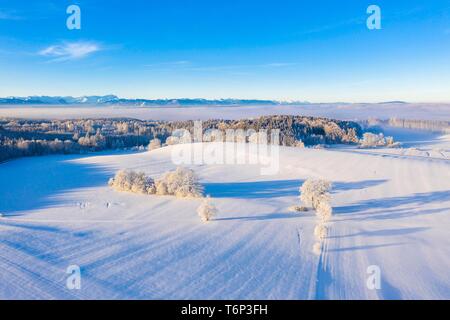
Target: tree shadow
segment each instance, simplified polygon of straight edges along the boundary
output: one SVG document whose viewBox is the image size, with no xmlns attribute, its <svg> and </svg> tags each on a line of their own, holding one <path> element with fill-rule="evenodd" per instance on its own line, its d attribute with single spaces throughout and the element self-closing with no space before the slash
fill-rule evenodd
<svg viewBox="0 0 450 320">
<path fill-rule="evenodd" d="M 22 229 L 34 231 L 39 231 L 51 233 L 62 233 L 60 228 L 59 228 L 48 226 L 37 225 L 20 223 L 16 222 L 9 221 L 5 219 L 0 219 L 0 225 L 8 226 L 20 229 Z"/>
<path fill-rule="evenodd" d="M 372 245 L 365 245 L 348 247 L 344 247 L 333 249 L 328 249 L 328 252 L 339 252 L 352 251 L 365 250 L 369 250 L 379 248 L 389 247 L 403 245 L 406 243 L 386 243 L 388 244 Z"/>
<path fill-rule="evenodd" d="M 407 196 L 387 198 L 367 200 L 353 205 L 337 207 L 333 209 L 336 215 L 344 215 L 357 213 L 365 215 L 370 215 L 370 218 L 385 219 L 400 218 L 404 216 L 420 215 L 439 212 L 449 210 L 448 208 L 443 208 L 417 211 L 410 208 L 392 209 L 401 206 L 418 206 L 418 207 L 435 202 L 441 202 L 450 199 L 450 190 L 443 191 L 438 191 L 426 193 L 418 193 Z"/>
<path fill-rule="evenodd" d="M 335 238 L 345 238 L 361 236 L 364 237 L 379 237 L 396 236 L 412 234 L 420 232 L 422 232 L 429 229 L 428 227 L 415 227 L 411 228 L 391 229 L 386 229 L 371 231 L 364 231 L 356 233 L 346 235 L 338 236 L 332 236 L 326 237 L 330 239 Z"/>
<path fill-rule="evenodd" d="M 75 191 L 79 189 L 101 186 L 106 186 L 109 178 L 113 175 L 114 169 L 98 165 L 82 163 L 75 161 L 89 156 L 72 155 L 64 156 L 60 156 L 36 157 L 26 158 L 20 159 L 3 164 L 0 168 L 0 188 L 2 195 L 1 197 L 0 210 L 4 217 L 8 217 L 21 215 L 26 211 L 58 206 L 65 204 L 61 196 Z M 20 170 L 16 169 L 20 166 Z"/>
<path fill-rule="evenodd" d="M 305 180 L 274 180 L 272 181 L 242 182 L 218 183 L 204 183 L 205 193 L 215 198 L 234 198 L 249 199 L 272 198 L 294 196 L 299 196 L 299 189 Z M 363 189 L 379 185 L 389 180 L 365 180 L 367 181 L 349 182 L 337 182 L 333 183 L 333 192 Z"/>
<path fill-rule="evenodd" d="M 272 198 L 292 196 L 298 196 L 300 187 L 303 182 L 302 180 L 276 180 L 272 181 L 244 182 L 220 183 L 204 183 L 205 193 L 215 198 L 234 198 L 249 199 Z"/>
<path fill-rule="evenodd" d="M 387 300 L 400 300 L 402 299 L 402 295 L 400 290 L 395 287 L 383 277 L 381 277 L 381 293 L 382 299 Z"/>
<path fill-rule="evenodd" d="M 215 221 L 230 221 L 235 220 L 254 221 L 260 221 L 276 219 L 291 219 L 298 218 L 301 216 L 293 214 L 272 213 L 270 214 L 261 215 L 255 216 L 242 216 L 236 217 L 218 218 L 212 219 Z"/>
<path fill-rule="evenodd" d="M 352 182 L 334 182 L 333 185 L 333 194 L 337 191 L 343 191 L 356 190 L 363 189 L 375 186 L 380 185 L 388 181 L 387 179 L 380 179 L 376 180 L 371 180 Z"/>
</svg>

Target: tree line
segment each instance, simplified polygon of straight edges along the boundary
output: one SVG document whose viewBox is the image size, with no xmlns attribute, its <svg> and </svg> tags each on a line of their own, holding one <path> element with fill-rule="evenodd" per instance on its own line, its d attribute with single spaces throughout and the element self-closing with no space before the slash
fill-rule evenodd
<svg viewBox="0 0 450 320">
<path fill-rule="evenodd" d="M 74 154 L 107 150 L 132 148 L 142 146 L 147 146 L 152 139 L 159 139 L 164 144 L 175 130 L 184 129 L 194 133 L 194 121 L 162 121 L 127 119 L 86 119 L 64 120 L 40 120 L 0 118 L 0 161 L 21 157 L 54 154 Z M 356 144 L 362 134 L 362 128 L 356 122 L 335 120 L 330 119 L 298 116 L 265 116 L 255 119 L 229 120 L 210 120 L 202 122 L 202 130 L 215 129 L 224 132 L 230 129 L 254 130 L 255 131 L 280 129 L 280 144 L 286 146 L 296 146 L 300 142 L 305 145 L 330 144 L 340 143 L 349 144 Z"/>
</svg>

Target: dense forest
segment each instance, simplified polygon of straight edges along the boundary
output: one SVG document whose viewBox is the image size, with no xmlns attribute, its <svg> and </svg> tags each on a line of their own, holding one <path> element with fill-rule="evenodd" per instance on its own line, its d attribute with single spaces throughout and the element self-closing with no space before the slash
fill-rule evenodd
<svg viewBox="0 0 450 320">
<path fill-rule="evenodd" d="M 194 121 L 144 121 L 133 119 L 93 119 L 71 120 L 32 120 L 0 118 L 0 161 L 19 157 L 52 154 L 66 154 L 81 153 L 105 150 L 132 148 L 148 145 L 151 140 L 156 138 L 166 143 L 174 132 L 184 129 L 194 134 Z M 280 144 L 287 146 L 296 146 L 300 143 L 308 146 L 320 144 L 334 144 L 339 143 L 350 144 L 357 143 L 362 134 L 362 129 L 357 123 L 349 121 L 329 120 L 331 119 L 297 116 L 265 116 L 255 119 L 231 120 L 210 120 L 201 122 L 203 131 L 218 130 L 224 134 L 231 129 L 244 131 L 247 136 L 250 131 L 266 131 L 270 134 L 271 130 L 280 129 Z M 245 141 L 249 141 L 248 135 Z"/>
</svg>

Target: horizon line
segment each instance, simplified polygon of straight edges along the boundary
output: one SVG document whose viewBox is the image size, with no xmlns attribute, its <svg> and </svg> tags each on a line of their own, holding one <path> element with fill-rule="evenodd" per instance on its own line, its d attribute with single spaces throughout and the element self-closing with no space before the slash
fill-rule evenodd
<svg viewBox="0 0 450 320">
<path fill-rule="evenodd" d="M 14 98 L 18 99 L 35 98 L 41 98 L 45 97 L 50 98 L 75 98 L 73 99 L 88 97 L 114 97 L 121 100 L 139 100 L 156 101 L 161 100 L 165 101 L 176 100 L 193 100 L 216 101 L 234 100 L 264 102 L 289 103 L 293 104 L 297 103 L 302 104 L 385 104 L 389 103 L 394 104 L 394 103 L 403 104 L 450 104 L 450 101 L 411 101 L 398 99 L 390 100 L 364 101 L 321 101 L 309 100 L 287 99 L 259 98 L 240 98 L 232 97 L 222 98 L 224 97 L 216 98 L 211 98 L 197 97 L 193 98 L 183 97 L 161 97 L 155 98 L 133 97 L 128 96 L 124 97 L 121 97 L 114 94 L 98 94 L 76 95 L 44 95 L 36 95 L 20 96 L 16 95 L 0 97 L 0 98 L 5 100 Z M 33 106 L 33 103 L 28 104 Z"/>
</svg>

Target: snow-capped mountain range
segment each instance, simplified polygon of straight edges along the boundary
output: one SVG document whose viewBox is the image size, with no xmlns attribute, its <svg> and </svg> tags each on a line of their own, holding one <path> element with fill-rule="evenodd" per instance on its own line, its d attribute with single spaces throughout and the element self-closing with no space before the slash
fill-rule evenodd
<svg viewBox="0 0 450 320">
<path fill-rule="evenodd" d="M 0 105 L 119 105 L 142 106 L 182 106 L 205 105 L 222 105 L 226 106 L 235 105 L 273 105 L 306 103 L 308 102 L 292 101 L 258 100 L 228 99 L 219 99 L 215 100 L 201 99 L 190 99 L 186 98 L 178 99 L 132 99 L 120 98 L 114 95 L 107 95 L 103 96 L 84 96 L 80 97 L 62 96 L 42 96 L 12 97 L 0 98 Z"/>
</svg>

